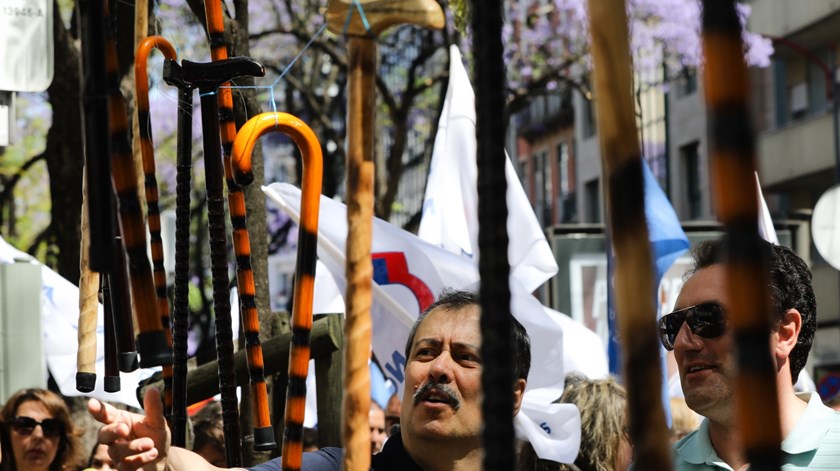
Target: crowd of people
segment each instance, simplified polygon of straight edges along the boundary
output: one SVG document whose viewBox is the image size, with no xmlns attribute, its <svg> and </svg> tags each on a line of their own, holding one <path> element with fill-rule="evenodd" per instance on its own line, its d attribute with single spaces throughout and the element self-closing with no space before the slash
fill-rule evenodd
<svg viewBox="0 0 840 471">
<path fill-rule="evenodd" d="M 446 291 L 419 317 L 410 332 L 405 351 L 405 395 L 393 396 L 384 407 L 374 403 L 370 410 L 372 470 L 480 470 L 482 451 L 480 305 L 476 294 L 463 291 Z M 89 413 L 101 423 L 96 445 L 86 457 L 80 445 L 81 430 L 75 427 L 63 398 L 50 391 L 33 388 L 14 393 L 0 411 L 0 442 L 2 450 L 1 470 L 39 471 L 119 469 L 214 470 L 225 467 L 221 411 L 217 403 L 209 405 L 193 418 L 193 450 L 171 446 L 158 391 L 150 389 L 144 398 L 145 414 L 131 413 L 94 399 L 88 402 Z M 721 469 L 740 470 L 750 466 L 738 440 L 742 430 L 734 415 L 736 364 L 732 331 L 726 315 L 731 305 L 724 268 L 725 244 L 719 239 L 698 245 L 694 252 L 694 264 L 677 299 L 676 310 L 658 320 L 659 335 L 664 348 L 674 352 L 685 398 L 672 399 L 670 407 L 675 470 Z M 790 249 L 768 243 L 762 247 L 770 262 L 768 275 L 774 321 L 768 329 L 776 381 L 782 436 L 782 460 L 787 469 L 840 469 L 840 413 L 823 403 L 816 393 L 796 394 L 793 386 L 807 359 L 816 328 L 816 306 L 810 272 L 804 262 Z M 539 458 L 529 443 L 522 443 L 516 468 L 522 471 L 574 470 L 621 471 L 633 468 L 633 443 L 628 432 L 627 393 L 616 378 L 590 378 L 570 374 L 558 402 L 574 404 L 581 413 L 580 448 L 574 463 L 557 463 Z M 528 379 L 531 352 L 527 331 L 513 318 L 515 380 L 510 389 L 514 399 L 512 416 L 518 412 Z M 342 449 L 317 447 L 317 431 L 304 431 L 305 449 L 302 470 L 339 470 L 342 466 Z M 256 471 L 278 470 L 278 459 L 250 468 Z"/>
</svg>

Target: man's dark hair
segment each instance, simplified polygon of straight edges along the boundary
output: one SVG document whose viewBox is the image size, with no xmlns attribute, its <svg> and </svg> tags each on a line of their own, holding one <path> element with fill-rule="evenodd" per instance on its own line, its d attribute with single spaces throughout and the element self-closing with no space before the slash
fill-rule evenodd
<svg viewBox="0 0 840 471">
<path fill-rule="evenodd" d="M 761 252 L 765 255 L 769 269 L 769 288 L 772 306 L 777 314 L 782 315 L 787 309 L 797 309 L 802 317 L 802 325 L 797 342 L 790 355 L 790 365 L 792 381 L 796 382 L 800 372 L 804 367 L 813 342 L 817 324 L 817 313 L 811 273 L 805 262 L 790 248 L 760 240 Z M 693 249 L 694 266 L 686 276 L 691 276 L 699 270 L 726 261 L 726 238 L 720 238 L 702 242 Z"/>
<path fill-rule="evenodd" d="M 438 308 L 448 311 L 456 311 L 474 305 L 480 307 L 480 299 L 477 293 L 461 290 L 444 289 L 439 295 L 437 300 L 423 311 L 413 325 L 406 343 L 405 354 L 406 361 L 408 360 L 417 330 L 429 313 Z M 525 328 L 511 314 L 514 348 L 514 371 L 515 377 L 527 380 L 531 363 L 530 340 Z"/>
</svg>

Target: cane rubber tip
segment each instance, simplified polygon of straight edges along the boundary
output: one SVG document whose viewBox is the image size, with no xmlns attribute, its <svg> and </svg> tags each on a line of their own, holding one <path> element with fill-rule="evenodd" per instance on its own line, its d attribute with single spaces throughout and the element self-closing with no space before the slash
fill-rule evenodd
<svg viewBox="0 0 840 471">
<path fill-rule="evenodd" d="M 137 337 L 136 343 L 140 360 L 140 367 L 147 368 L 156 366 L 171 365 L 173 361 L 172 354 L 163 330 L 142 332 Z"/>
<path fill-rule="evenodd" d="M 272 426 L 265 427 L 254 428 L 254 450 L 259 451 L 267 451 L 277 449 L 277 444 L 275 440 L 274 432 Z"/>
<path fill-rule="evenodd" d="M 120 391 L 120 376 L 104 376 L 104 388 L 105 392 L 111 393 Z"/>
<path fill-rule="evenodd" d="M 137 352 L 120 352 L 118 355 L 118 367 L 120 371 L 125 372 L 132 372 L 138 369 L 139 367 L 138 355 Z"/>
<path fill-rule="evenodd" d="M 76 389 L 80 392 L 86 393 L 94 391 L 96 380 L 96 373 L 81 372 L 77 372 L 76 377 Z"/>
</svg>

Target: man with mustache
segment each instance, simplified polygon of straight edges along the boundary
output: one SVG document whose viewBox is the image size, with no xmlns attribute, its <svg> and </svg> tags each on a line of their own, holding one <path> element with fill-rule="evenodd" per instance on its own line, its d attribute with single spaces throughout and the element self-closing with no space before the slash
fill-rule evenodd
<svg viewBox="0 0 840 471">
<path fill-rule="evenodd" d="M 723 238 L 702 243 L 694 249 L 694 264 L 676 302 L 676 310 L 660 319 L 659 330 L 661 340 L 666 349 L 674 351 L 686 402 L 691 409 L 705 417 L 698 429 L 674 444 L 675 470 L 725 469 L 740 470 L 750 467 L 743 452 L 735 416 L 734 391 L 736 375 L 735 349 L 732 331 L 727 318 L 731 303 L 727 284 L 738 280 L 727 280 L 724 270 L 725 244 Z M 769 263 L 769 289 L 774 321 L 767 331 L 771 338 L 770 346 L 775 368 L 782 436 L 783 469 L 837 469 L 837 458 L 840 454 L 840 415 L 823 405 L 817 393 L 795 394 L 793 386 L 806 362 L 816 329 L 816 303 L 809 270 L 804 261 L 788 248 L 762 241 L 761 249 Z"/>
<path fill-rule="evenodd" d="M 424 311 L 411 329 L 406 347 L 405 387 L 400 418 L 400 433 L 391 436 L 380 453 L 372 456 L 371 469 L 377 471 L 456 471 L 480 469 L 482 456 L 481 375 L 483 365 L 480 350 L 481 339 L 479 323 L 480 311 L 478 295 L 463 291 L 444 291 L 436 302 Z M 106 425 L 100 430 L 99 441 L 109 445 L 109 453 L 122 470 L 141 468 L 174 471 L 219 470 L 189 450 L 169 446 L 169 432 L 162 414 L 158 391 L 150 389 L 145 398 L 146 416 L 117 410 L 96 400 L 89 401 L 89 410 L 95 418 Z M 530 363 L 530 342 L 524 327 L 512 318 L 513 325 L 515 380 L 512 389 L 514 400 L 513 416 L 518 412 L 525 389 Z M 304 454 L 302 470 L 307 471 L 340 470 L 342 463 L 342 449 L 325 448 L 315 452 Z M 278 458 L 250 469 L 256 471 L 276 470 L 281 465 Z"/>
</svg>

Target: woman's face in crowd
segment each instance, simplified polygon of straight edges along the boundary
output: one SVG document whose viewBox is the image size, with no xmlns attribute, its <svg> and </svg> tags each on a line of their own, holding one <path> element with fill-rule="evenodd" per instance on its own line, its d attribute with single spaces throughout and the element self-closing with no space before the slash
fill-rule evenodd
<svg viewBox="0 0 840 471">
<path fill-rule="evenodd" d="M 25 471 L 34 471 L 47 470 L 55 458 L 58 450 L 61 434 L 44 434 L 44 427 L 37 425 L 33 428 L 25 427 L 17 427 L 13 425 L 10 432 L 10 440 L 15 463 L 18 470 Z M 39 423 L 47 419 L 53 419 L 52 415 L 45 405 L 39 401 L 27 401 L 20 404 L 15 414 L 17 418 L 29 417 Z"/>
<path fill-rule="evenodd" d="M 91 461 L 91 468 L 103 471 L 116 471 L 117 469 L 116 465 L 110 457 L 108 453 L 108 446 L 104 444 L 99 444 L 96 449 Z"/>
</svg>

